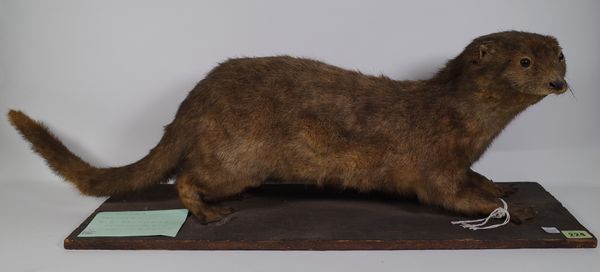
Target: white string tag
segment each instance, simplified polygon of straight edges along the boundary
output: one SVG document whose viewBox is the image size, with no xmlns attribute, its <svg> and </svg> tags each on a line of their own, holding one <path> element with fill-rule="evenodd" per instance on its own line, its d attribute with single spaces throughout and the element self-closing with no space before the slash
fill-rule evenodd
<svg viewBox="0 0 600 272">
<path fill-rule="evenodd" d="M 457 224 L 465 228 L 472 230 L 490 229 L 499 227 L 507 224 L 510 220 L 510 215 L 508 211 L 508 205 L 504 200 L 500 198 L 500 200 L 504 207 L 498 207 L 488 215 L 488 217 L 480 219 L 471 220 L 451 221 L 451 224 Z M 491 218 L 496 218 L 498 219 L 503 217 L 505 218 L 504 222 L 496 224 L 485 226 Z"/>
</svg>

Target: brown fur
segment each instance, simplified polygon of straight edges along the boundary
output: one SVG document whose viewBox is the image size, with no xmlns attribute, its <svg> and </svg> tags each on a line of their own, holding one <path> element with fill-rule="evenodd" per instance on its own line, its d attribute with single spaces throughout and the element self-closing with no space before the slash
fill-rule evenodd
<svg viewBox="0 0 600 272">
<path fill-rule="evenodd" d="M 18 111 L 9 111 L 9 120 L 32 145 L 34 150 L 45 158 L 51 168 L 88 195 L 114 195 L 136 190 L 164 181 L 175 174 L 181 202 L 203 222 L 217 221 L 233 210 L 206 204 L 239 193 L 249 187 L 258 186 L 266 180 L 299 181 L 369 191 L 383 191 L 405 195 L 414 195 L 423 203 L 441 206 L 446 209 L 468 215 L 487 214 L 500 205 L 498 198 L 508 192 L 470 168 L 500 132 L 517 114 L 551 93 L 564 93 L 566 86 L 552 88 L 549 82 L 564 81 L 565 63 L 559 56 L 561 50 L 555 38 L 529 33 L 512 31 L 491 34 L 477 38 L 432 78 L 424 81 L 395 81 L 385 77 L 376 77 L 342 69 L 317 61 L 284 56 L 272 57 L 231 59 L 214 68 L 190 93 L 182 103 L 173 122 L 167 126 L 161 142 L 143 159 L 128 166 L 99 169 L 91 166 L 72 153 L 42 125 Z M 511 213 L 517 222 L 534 215 L 530 208 L 511 205 Z M 528 57 L 532 65 L 524 69 L 519 62 Z"/>
</svg>

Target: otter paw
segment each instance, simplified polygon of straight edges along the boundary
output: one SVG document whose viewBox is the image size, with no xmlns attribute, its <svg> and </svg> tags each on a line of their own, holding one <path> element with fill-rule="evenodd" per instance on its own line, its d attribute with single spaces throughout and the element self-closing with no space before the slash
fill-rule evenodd
<svg viewBox="0 0 600 272">
<path fill-rule="evenodd" d="M 509 211 L 511 219 L 511 221 L 517 224 L 521 224 L 525 221 L 533 218 L 537 215 L 537 211 L 532 207 L 514 206 L 513 207 L 509 207 Z"/>
<path fill-rule="evenodd" d="M 210 207 L 205 207 L 201 210 L 196 213 L 194 213 L 195 217 L 199 220 L 201 224 L 205 225 L 209 223 L 221 221 L 223 219 L 227 216 L 235 212 L 235 209 L 229 207 L 217 206 L 208 206 Z"/>
</svg>

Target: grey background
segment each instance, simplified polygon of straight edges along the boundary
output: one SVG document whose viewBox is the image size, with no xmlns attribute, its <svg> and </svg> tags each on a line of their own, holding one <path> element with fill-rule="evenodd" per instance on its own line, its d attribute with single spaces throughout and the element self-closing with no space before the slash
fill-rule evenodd
<svg viewBox="0 0 600 272">
<path fill-rule="evenodd" d="M 384 74 L 395 79 L 425 79 L 461 51 L 473 38 L 492 32 L 515 29 L 554 35 L 559 39 L 567 59 L 568 79 L 576 95 L 550 96 L 520 115 L 501 135 L 475 167 L 493 180 L 535 180 L 571 199 L 577 216 L 587 222 L 599 222 L 593 207 L 600 174 L 600 93 L 597 87 L 600 68 L 600 1 L 354 1 L 350 0 L 254 1 L 75 1 L 55 0 L 51 1 L 0 1 L 0 110 L 3 114 L 10 108 L 21 109 L 34 118 L 44 121 L 74 152 L 97 166 L 115 166 L 130 163 L 144 156 L 160 139 L 163 126 L 169 123 L 185 95 L 216 64 L 230 57 L 286 54 L 314 58 L 349 69 L 357 69 L 368 74 Z M 10 229 L 40 236 L 55 220 L 67 225 L 52 230 L 61 230 L 52 242 L 53 255 L 34 254 L 48 265 L 24 265 L 34 252 L 44 253 L 41 242 L 32 241 L 29 246 L 18 243 L 11 233 L 4 233 L 3 241 L 11 241 L 1 251 L 10 255 L 14 266 L 47 271 L 64 270 L 58 259 L 83 265 L 94 260 L 113 260 L 128 267 L 136 267 L 127 258 L 153 264 L 153 268 L 170 267 L 156 258 L 160 253 L 132 253 L 126 257 L 100 253 L 65 253 L 60 250 L 62 238 L 102 200 L 82 197 L 50 171 L 39 157 L 34 155 L 2 116 L 0 120 L 0 174 L 2 215 L 12 222 Z M 572 253 L 558 250 L 553 256 L 527 250 L 525 255 L 494 251 L 449 253 L 443 252 L 404 253 L 384 252 L 334 254 L 304 252 L 291 255 L 272 253 L 261 261 L 295 270 L 305 268 L 314 270 L 327 263 L 331 269 L 363 270 L 373 267 L 433 267 L 438 261 L 471 271 L 492 267 L 502 269 L 513 260 L 523 263 L 523 269 L 548 270 L 572 267 Z M 218 252 L 210 256 L 191 253 L 168 255 L 178 261 L 189 255 L 219 263 L 222 269 L 258 268 L 256 254 Z M 37 211 L 47 204 L 50 210 L 39 227 L 19 224 L 27 218 L 25 211 Z M 577 255 L 582 264 L 598 266 L 598 249 Z M 543 262 L 560 256 L 566 259 L 553 264 Z M 49 192 L 41 197 L 32 197 L 33 192 Z M 484 263 L 470 263 L 475 258 Z M 229 262 L 231 257 L 241 263 Z"/>
<path fill-rule="evenodd" d="M 142 157 L 162 136 L 162 127 L 170 122 L 179 104 L 194 85 L 216 64 L 230 57 L 286 54 L 314 58 L 349 69 L 356 69 L 369 74 L 384 74 L 396 79 L 427 78 L 449 59 L 455 56 L 475 37 L 497 31 L 515 29 L 555 35 L 564 48 L 568 66 L 568 79 L 577 98 L 568 94 L 548 97 L 519 116 L 503 133 L 475 167 L 494 180 L 535 180 L 548 184 L 576 184 L 596 186 L 600 159 L 600 115 L 598 83 L 600 36 L 600 4 L 595 1 L 309 1 L 2 1 L 0 5 L 0 110 L 4 113 L 10 108 L 22 109 L 33 117 L 43 121 L 78 154 L 95 165 L 108 166 L 130 163 Z M 52 182 L 57 179 L 17 135 L 4 118 L 0 118 L 0 177 L 14 179 L 43 179 Z"/>
<path fill-rule="evenodd" d="M 599 2 L 588 1 L 321 1 L 3 1 L 0 10 L 1 47 L 0 52 L 0 108 L 4 113 L 9 108 L 22 109 L 35 118 L 42 120 L 77 153 L 94 164 L 104 166 L 130 163 L 142 157 L 161 137 L 162 127 L 170 122 L 179 104 L 194 85 L 217 63 L 230 57 L 286 54 L 314 58 L 349 69 L 356 69 L 371 74 L 384 74 L 396 79 L 427 78 L 475 37 L 497 31 L 515 29 L 555 35 L 564 48 L 568 66 L 568 79 L 577 98 L 568 94 L 548 97 L 519 116 L 496 141 L 475 167 L 494 180 L 535 180 L 550 184 L 566 184 L 597 185 L 600 135 L 600 93 L 596 87 L 600 68 Z M 57 179 L 7 124 L 6 117 L 0 120 L 0 172 L 2 177 L 16 179 L 35 178 L 51 180 Z"/>
</svg>

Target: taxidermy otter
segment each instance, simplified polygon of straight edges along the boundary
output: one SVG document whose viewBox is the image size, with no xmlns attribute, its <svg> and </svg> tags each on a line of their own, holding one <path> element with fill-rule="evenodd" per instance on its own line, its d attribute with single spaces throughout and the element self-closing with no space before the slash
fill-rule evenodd
<svg viewBox="0 0 600 272">
<path fill-rule="evenodd" d="M 176 186 L 182 204 L 204 223 L 217 221 L 234 211 L 213 202 L 241 193 L 249 187 L 259 186 L 268 179 L 304 182 L 363 191 L 376 191 L 415 196 L 421 203 L 440 206 L 445 209 L 467 215 L 488 214 L 501 205 L 499 198 L 509 192 L 470 168 L 507 124 L 521 112 L 550 94 L 562 94 L 568 89 L 565 80 L 566 64 L 556 38 L 531 33 L 511 31 L 491 34 L 477 38 L 429 80 L 415 81 L 396 81 L 383 76 L 377 77 L 343 69 L 313 60 L 285 56 L 231 59 L 217 66 L 193 89 L 181 104 L 173 122 L 167 126 L 160 142 L 141 160 L 123 167 L 95 168 L 71 152 L 41 124 L 19 111 L 11 110 L 8 114 L 11 123 L 43 158 L 56 173 L 74 184 L 85 195 L 110 196 L 138 190 L 176 177 Z M 520 222 L 534 216 L 534 209 L 513 204 L 510 209 L 513 221 Z"/>
</svg>

